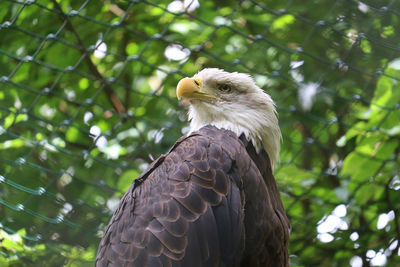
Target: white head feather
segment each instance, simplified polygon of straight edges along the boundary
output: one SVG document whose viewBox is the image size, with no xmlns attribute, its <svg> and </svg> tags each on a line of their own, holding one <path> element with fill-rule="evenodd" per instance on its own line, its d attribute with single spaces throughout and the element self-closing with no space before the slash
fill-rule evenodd
<svg viewBox="0 0 400 267">
<path fill-rule="evenodd" d="M 267 152 L 271 162 L 272 169 L 273 171 L 279 158 L 281 135 L 274 103 L 270 96 L 257 86 L 254 81 L 249 75 L 235 72 L 231 73 L 215 68 L 207 68 L 196 74 L 193 78 L 199 78 L 202 82 L 202 89 L 206 92 L 212 92 L 217 95 L 217 99 L 212 103 L 206 101 L 196 100 L 191 100 L 189 109 L 190 133 L 198 130 L 206 125 L 213 125 L 218 128 L 222 128 L 233 131 L 238 137 L 243 133 L 248 140 L 252 142 L 257 152 L 260 152 L 261 146 Z M 222 84 L 227 84 L 231 88 L 230 92 L 222 92 L 218 90 L 218 86 Z"/>
</svg>

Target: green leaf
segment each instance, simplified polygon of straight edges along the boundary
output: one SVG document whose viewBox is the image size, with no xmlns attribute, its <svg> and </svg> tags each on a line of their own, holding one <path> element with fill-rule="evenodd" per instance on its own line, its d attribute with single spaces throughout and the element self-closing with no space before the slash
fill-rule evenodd
<svg viewBox="0 0 400 267">
<path fill-rule="evenodd" d="M 290 187 L 294 194 L 301 194 L 307 189 L 311 188 L 315 181 L 315 175 L 312 173 L 297 167 L 293 164 L 289 164 L 291 165 L 286 165 L 282 167 L 276 172 L 275 176 L 279 184 L 283 184 Z"/>
<path fill-rule="evenodd" d="M 395 33 L 395 29 L 394 29 L 393 25 L 391 25 L 383 27 L 383 32 L 382 34 L 388 37 L 389 36 L 393 35 Z"/>
<path fill-rule="evenodd" d="M 136 43 L 132 42 L 127 45 L 125 50 L 126 50 L 127 55 L 134 55 L 138 54 L 139 50 L 139 46 Z"/>
<path fill-rule="evenodd" d="M 78 129 L 74 127 L 69 127 L 65 135 L 67 141 L 72 142 L 77 142 L 79 139 L 80 133 Z"/>
<path fill-rule="evenodd" d="M 89 86 L 89 80 L 87 78 L 83 78 L 79 80 L 79 88 L 82 90 L 86 90 Z"/>
<path fill-rule="evenodd" d="M 368 54 L 371 53 L 371 45 L 369 41 L 365 39 L 362 39 L 360 46 L 364 53 Z"/>
<path fill-rule="evenodd" d="M 283 30 L 290 26 L 289 25 L 294 23 L 295 19 L 294 15 L 286 14 L 285 15 L 278 17 L 280 18 L 275 19 L 271 26 L 271 31 Z"/>
<path fill-rule="evenodd" d="M 15 139 L 11 140 L 8 140 L 2 143 L 0 143 L 0 149 L 20 148 L 27 145 L 25 141 L 20 139 Z"/>
<path fill-rule="evenodd" d="M 27 121 L 28 119 L 28 115 L 26 114 L 19 114 L 15 116 L 15 113 L 10 113 L 4 120 L 3 128 L 4 127 L 6 129 L 10 127 L 11 125 L 16 124 L 22 121 Z"/>
<path fill-rule="evenodd" d="M 350 176 L 352 180 L 359 181 L 365 181 L 376 174 L 377 171 L 382 164 L 382 161 L 377 161 L 372 158 L 368 157 L 368 155 L 363 155 L 358 152 L 354 151 L 349 154 L 344 160 L 343 165 L 341 172 L 341 175 L 346 176 Z"/>
</svg>

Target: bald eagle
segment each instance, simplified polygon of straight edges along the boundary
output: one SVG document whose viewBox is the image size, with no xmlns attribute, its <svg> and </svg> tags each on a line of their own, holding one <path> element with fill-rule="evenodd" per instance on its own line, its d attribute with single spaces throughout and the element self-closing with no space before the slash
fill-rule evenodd
<svg viewBox="0 0 400 267">
<path fill-rule="evenodd" d="M 176 92 L 178 98 L 183 98 L 189 105 L 190 132 L 179 139 L 167 154 L 160 156 L 137 178 L 122 198 L 106 229 L 99 246 L 95 266 L 275 266 L 289 266 L 288 253 L 289 224 L 273 174 L 279 154 L 281 136 L 274 103 L 268 94 L 258 87 L 249 75 L 240 73 L 230 73 L 220 69 L 209 68 L 201 71 L 191 78 L 184 78 L 178 83 Z"/>
</svg>

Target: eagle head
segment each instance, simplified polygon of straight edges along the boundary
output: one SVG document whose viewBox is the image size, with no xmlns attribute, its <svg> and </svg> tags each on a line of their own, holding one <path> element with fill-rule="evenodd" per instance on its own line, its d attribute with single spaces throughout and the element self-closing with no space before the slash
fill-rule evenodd
<svg viewBox="0 0 400 267">
<path fill-rule="evenodd" d="M 216 68 L 206 68 L 199 72 L 191 78 L 184 78 L 178 83 L 176 92 L 178 99 L 183 98 L 189 102 L 189 111 L 190 129 L 189 133 L 196 131 L 206 125 L 212 125 L 218 128 L 222 128 L 233 131 L 238 137 L 243 133 L 249 141 L 250 140 L 258 153 L 262 148 L 268 153 L 273 171 L 279 157 L 281 134 L 279 126 L 274 102 L 269 95 L 256 85 L 251 76 L 247 74 L 234 72 L 232 73 Z"/>
</svg>

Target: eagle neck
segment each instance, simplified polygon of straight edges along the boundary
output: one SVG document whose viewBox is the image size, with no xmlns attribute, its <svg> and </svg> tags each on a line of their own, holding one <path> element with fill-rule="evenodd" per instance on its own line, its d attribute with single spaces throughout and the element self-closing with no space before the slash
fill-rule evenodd
<svg viewBox="0 0 400 267">
<path fill-rule="evenodd" d="M 257 167 L 260 172 L 267 187 L 267 189 L 274 193 L 270 195 L 275 198 L 273 202 L 279 209 L 284 209 L 282 202 L 280 198 L 280 193 L 277 186 L 276 181 L 273 175 L 273 171 L 271 167 L 271 162 L 268 153 L 262 148 L 258 153 L 253 144 L 251 140 L 250 142 L 247 137 L 242 133 L 239 138 L 244 145 L 248 154 Z"/>
</svg>

